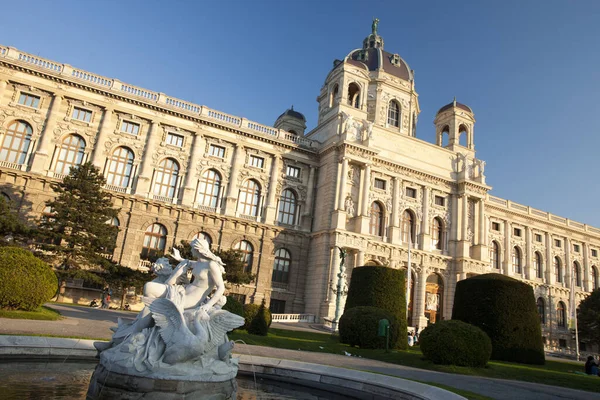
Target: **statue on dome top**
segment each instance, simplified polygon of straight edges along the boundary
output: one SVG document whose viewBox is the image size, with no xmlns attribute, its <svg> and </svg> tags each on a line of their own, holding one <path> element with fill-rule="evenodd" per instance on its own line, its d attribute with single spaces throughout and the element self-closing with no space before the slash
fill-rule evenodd
<svg viewBox="0 0 600 400">
<path fill-rule="evenodd" d="M 379 19 L 378 18 L 374 18 L 372 24 L 372 33 L 373 35 L 377 35 L 378 34 L 377 32 L 379 21 Z"/>
</svg>

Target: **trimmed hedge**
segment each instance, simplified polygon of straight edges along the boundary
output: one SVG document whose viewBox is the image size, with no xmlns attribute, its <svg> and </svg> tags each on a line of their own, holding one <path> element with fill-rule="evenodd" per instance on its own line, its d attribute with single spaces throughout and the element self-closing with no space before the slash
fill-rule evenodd
<svg viewBox="0 0 600 400">
<path fill-rule="evenodd" d="M 259 307 L 255 316 L 251 321 L 247 331 L 249 333 L 254 335 L 267 336 L 269 328 L 270 323 L 271 315 L 270 311 L 265 307 L 263 299 L 263 303 Z"/>
<path fill-rule="evenodd" d="M 456 287 L 453 311 L 453 318 L 477 326 L 487 333 L 492 342 L 492 359 L 531 364 L 544 364 L 545 360 L 539 316 L 532 287 L 515 279 L 499 274 L 485 274 L 469 278 L 458 282 Z"/>
<path fill-rule="evenodd" d="M 386 338 L 378 336 L 378 327 L 380 319 L 387 319 L 390 323 L 390 337 L 389 348 L 396 348 L 399 338 L 398 321 L 396 317 L 391 313 L 380 308 L 365 306 L 360 306 L 346 310 L 340 319 L 339 326 L 340 342 L 361 348 L 374 349 L 384 349 L 386 345 Z"/>
<path fill-rule="evenodd" d="M 255 304 L 244 304 L 243 307 L 245 322 L 243 329 L 248 330 L 250 326 L 252 321 L 258 313 L 259 309 L 260 309 L 261 305 Z M 272 320 L 271 311 L 267 308 L 265 308 L 265 312 L 266 316 L 267 326 L 270 327 Z"/>
<path fill-rule="evenodd" d="M 397 322 L 393 327 L 398 331 L 391 333 L 391 336 L 397 336 L 402 337 L 406 336 L 407 329 L 406 314 L 406 290 L 405 271 L 385 267 L 375 266 L 366 266 L 356 268 L 353 270 L 345 306 L 345 312 L 355 307 L 366 306 L 379 308 L 388 312 L 396 318 Z M 407 340 L 399 340 L 396 344 L 396 348 L 404 349 L 408 348 Z"/>
<path fill-rule="evenodd" d="M 230 312 L 239 316 L 244 317 L 244 307 L 242 303 L 230 296 L 226 296 L 226 303 L 222 308 L 222 309 Z"/>
<path fill-rule="evenodd" d="M 25 310 L 30 311 L 34 310 L 53 297 L 57 291 L 58 285 L 57 277 L 50 267 L 50 266 L 34 256 L 31 252 L 17 247 L 0 247 L 0 308 Z"/>
<path fill-rule="evenodd" d="M 436 364 L 441 364 L 471 367 L 484 367 L 490 358 L 492 350 L 492 344 L 490 339 L 484 331 L 477 327 L 458 320 L 448 320 L 437 322 L 426 327 L 421 333 L 419 337 L 419 342 L 420 348 L 424 356 Z"/>
</svg>

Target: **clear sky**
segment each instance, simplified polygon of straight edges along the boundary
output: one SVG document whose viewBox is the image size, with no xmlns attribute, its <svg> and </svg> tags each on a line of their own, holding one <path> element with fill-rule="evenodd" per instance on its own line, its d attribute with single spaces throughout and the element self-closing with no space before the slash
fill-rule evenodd
<svg viewBox="0 0 600 400">
<path fill-rule="evenodd" d="M 416 136 L 432 143 L 435 137 L 433 119 L 438 109 L 456 98 L 474 109 L 476 157 L 486 160 L 487 183 L 493 187 L 491 194 L 600 227 L 598 170 L 595 165 L 600 146 L 600 0 L 557 1 L 553 0 L 505 1 L 342 1 L 338 0 L 208 1 L 36 1 L 4 2 L 0 42 L 31 53 L 269 125 L 290 105 L 307 116 L 308 131 L 315 127 L 317 115 L 316 97 L 334 60 L 361 46 L 375 16 L 380 19 L 379 29 L 387 51 L 400 54 L 414 71 L 421 109 Z"/>
</svg>

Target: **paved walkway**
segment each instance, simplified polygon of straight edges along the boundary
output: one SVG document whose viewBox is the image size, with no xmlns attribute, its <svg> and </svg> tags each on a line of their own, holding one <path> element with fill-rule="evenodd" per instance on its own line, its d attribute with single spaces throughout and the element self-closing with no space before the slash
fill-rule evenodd
<svg viewBox="0 0 600 400">
<path fill-rule="evenodd" d="M 424 382 L 437 383 L 469 391 L 500 400 L 581 400 L 600 399 L 600 394 L 544 385 L 515 381 L 443 373 L 424 370 L 361 358 L 338 355 L 288 350 L 239 344 L 235 346 L 237 353 L 258 356 L 293 360 L 374 372 Z M 137 313 L 53 304 L 47 305 L 61 312 L 65 319 L 58 321 L 40 321 L 5 319 L 0 318 L 0 334 L 39 334 L 88 337 L 109 339 L 112 333 L 109 328 L 115 325 L 117 318 L 133 319 Z M 271 327 L 308 331 L 325 332 L 319 325 L 311 324 L 288 325 L 275 322 Z"/>
</svg>

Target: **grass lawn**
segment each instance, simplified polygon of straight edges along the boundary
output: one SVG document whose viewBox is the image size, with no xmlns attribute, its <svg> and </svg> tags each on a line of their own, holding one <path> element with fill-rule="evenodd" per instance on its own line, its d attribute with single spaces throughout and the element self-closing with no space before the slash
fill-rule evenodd
<svg viewBox="0 0 600 400">
<path fill-rule="evenodd" d="M 20 319 L 43 320 L 49 320 L 53 321 L 61 319 L 61 314 L 57 311 L 45 306 L 41 306 L 41 307 L 33 311 L 11 310 L 6 310 L 0 309 L 0 318 Z"/>
<path fill-rule="evenodd" d="M 238 330 L 229 335 L 232 340 L 240 339 L 250 345 L 256 345 L 287 349 L 337 354 L 343 354 L 347 352 L 357 356 L 402 365 L 436 371 L 468 375 L 515 380 L 545 384 L 600 393 L 600 385 L 597 377 L 591 377 L 575 374 L 574 371 L 583 371 L 583 366 L 575 363 L 552 361 L 547 361 L 545 365 L 540 366 L 494 361 L 489 362 L 487 368 L 474 368 L 437 365 L 424 359 L 419 347 L 414 347 L 407 351 L 394 351 L 387 353 L 383 350 L 376 350 L 362 349 L 338 343 L 338 337 L 327 334 L 277 329 L 271 328 L 267 337 L 250 335 L 246 331 Z"/>
</svg>

